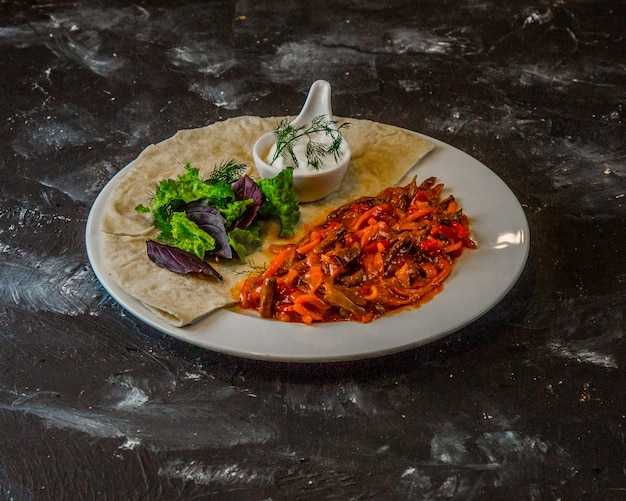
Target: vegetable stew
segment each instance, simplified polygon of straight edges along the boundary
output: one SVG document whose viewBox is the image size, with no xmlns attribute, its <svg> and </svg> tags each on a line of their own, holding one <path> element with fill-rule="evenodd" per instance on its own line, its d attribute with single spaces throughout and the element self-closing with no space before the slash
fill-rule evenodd
<svg viewBox="0 0 626 501">
<path fill-rule="evenodd" d="M 465 249 L 474 249 L 478 246 L 470 237 L 469 220 L 452 195 L 442 199 L 443 185 L 432 176 L 418 185 L 415 178 L 407 186 L 387 188 L 376 196 L 359 198 L 332 211 L 323 223 L 312 228 L 299 242 L 272 247 L 274 258 L 264 271 L 245 280 L 240 291 L 240 304 L 243 308 L 258 311 L 262 317 L 286 321 L 307 323 L 341 321 L 369 322 L 386 313 L 405 307 L 416 306 L 430 299 L 440 291 L 453 263 Z"/>
</svg>

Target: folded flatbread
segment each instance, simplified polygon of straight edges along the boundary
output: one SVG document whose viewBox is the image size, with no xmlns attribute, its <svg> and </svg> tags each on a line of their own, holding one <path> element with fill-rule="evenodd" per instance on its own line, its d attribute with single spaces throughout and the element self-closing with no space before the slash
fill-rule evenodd
<svg viewBox="0 0 626 501">
<path fill-rule="evenodd" d="M 188 325 L 220 308 L 237 303 L 237 288 L 248 273 L 263 266 L 271 259 L 267 254 L 268 245 L 287 242 L 277 236 L 279 226 L 270 224 L 263 227 L 263 248 L 251 255 L 243 262 L 236 260 L 223 260 L 213 265 L 223 277 L 223 281 L 194 275 L 180 275 L 158 267 L 147 257 L 146 240 L 158 236 L 150 214 L 140 214 L 134 208 L 139 204 L 148 205 L 159 181 L 165 178 L 174 178 L 185 172 L 184 167 L 187 163 L 199 169 L 201 177 L 207 178 L 216 165 L 231 159 L 249 166 L 248 174 L 255 179 L 259 178 L 252 157 L 252 145 L 263 134 L 274 129 L 283 117 L 262 117 L 243 116 L 215 123 L 202 128 L 180 131 L 170 138 L 146 148 L 131 165 L 113 188 L 104 211 L 101 228 L 103 232 L 102 249 L 103 263 L 114 281 L 130 295 L 136 298 L 157 316 L 176 326 Z M 434 147 L 432 143 L 407 130 L 367 120 L 337 119 L 339 123 L 348 121 L 350 126 L 341 130 L 352 151 L 351 164 L 341 185 L 336 191 L 320 201 L 301 205 L 300 233 L 331 210 L 360 196 L 375 195 L 385 188 L 398 183 L 416 163 Z"/>
</svg>

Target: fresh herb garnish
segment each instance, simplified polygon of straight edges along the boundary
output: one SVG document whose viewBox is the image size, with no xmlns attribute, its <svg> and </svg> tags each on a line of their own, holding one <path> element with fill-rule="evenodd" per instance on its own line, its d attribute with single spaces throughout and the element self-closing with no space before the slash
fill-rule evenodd
<svg viewBox="0 0 626 501">
<path fill-rule="evenodd" d="M 231 185 L 241 177 L 247 168 L 245 164 L 239 164 L 231 159 L 220 164 L 215 167 L 210 177 L 205 181 L 210 184 L 216 184 L 222 182 L 226 184 Z"/>
<path fill-rule="evenodd" d="M 307 139 L 306 150 L 307 165 L 318 171 L 322 166 L 323 156 L 332 155 L 337 163 L 341 155 L 341 146 L 343 139 L 339 129 L 350 127 L 348 122 L 344 123 L 338 126 L 336 121 L 324 115 L 319 115 L 313 119 L 308 126 L 295 127 L 286 119 L 282 120 L 273 132 L 276 138 L 276 150 L 270 163 L 273 163 L 282 156 L 290 158 L 296 168 L 299 162 L 293 148 L 297 141 L 303 138 Z M 323 134 L 331 138 L 331 142 L 322 142 L 314 140 L 316 134 Z"/>
</svg>

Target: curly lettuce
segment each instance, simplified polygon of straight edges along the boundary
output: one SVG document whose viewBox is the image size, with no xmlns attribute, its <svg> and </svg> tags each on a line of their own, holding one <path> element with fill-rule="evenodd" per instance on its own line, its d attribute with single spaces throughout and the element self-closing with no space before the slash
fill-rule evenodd
<svg viewBox="0 0 626 501">
<path fill-rule="evenodd" d="M 293 185 L 293 168 L 288 168 L 281 171 L 278 175 L 273 178 L 266 178 L 258 181 L 258 185 L 266 199 L 259 209 L 259 215 L 263 217 L 277 217 L 281 225 L 279 236 L 284 237 L 293 235 L 296 226 L 300 218 L 299 201 Z"/>
<path fill-rule="evenodd" d="M 136 208 L 137 211 L 143 213 L 151 212 L 156 213 L 168 208 L 179 206 L 184 203 L 189 203 L 201 199 L 209 199 L 217 208 L 224 207 L 231 201 L 235 200 L 235 195 L 229 185 L 223 182 L 219 182 L 214 184 L 203 181 L 199 176 L 199 170 L 188 164 L 185 167 L 187 172 L 174 179 L 165 179 L 161 180 L 148 208 L 140 204 Z"/>
<path fill-rule="evenodd" d="M 198 273 L 198 260 L 205 260 L 210 256 L 215 260 L 237 258 L 242 259 L 262 245 L 256 218 L 277 218 L 281 225 L 280 236 L 291 236 L 300 218 L 299 203 L 293 185 L 293 171 L 289 168 L 271 179 L 263 179 L 257 182 L 243 174 L 243 166 L 230 161 L 219 165 L 212 176 L 206 180 L 200 179 L 199 170 L 187 164 L 184 173 L 175 178 L 161 180 L 148 206 L 138 204 L 135 209 L 141 213 L 152 213 L 155 226 L 160 233 L 149 247 L 149 257 L 158 264 L 178 273 Z M 184 253 L 176 253 L 171 249 L 178 249 Z"/>
</svg>

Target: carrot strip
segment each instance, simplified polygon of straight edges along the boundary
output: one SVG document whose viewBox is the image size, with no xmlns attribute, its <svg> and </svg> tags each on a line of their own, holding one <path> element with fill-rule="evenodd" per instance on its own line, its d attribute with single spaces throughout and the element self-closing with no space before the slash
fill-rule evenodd
<svg viewBox="0 0 626 501">
<path fill-rule="evenodd" d="M 462 241 L 458 241 L 458 242 L 449 245 L 443 248 L 443 252 L 447 254 L 455 251 L 463 247 L 463 243 Z"/>
<path fill-rule="evenodd" d="M 316 265 L 311 266 L 305 276 L 307 279 L 308 284 L 310 288 L 310 293 L 312 294 L 320 287 L 324 280 L 324 274 L 321 263 Z"/>
<path fill-rule="evenodd" d="M 359 217 L 353 227 L 353 230 L 358 231 L 367 222 L 369 223 L 370 219 L 373 219 L 375 223 L 377 219 L 380 215 L 390 211 L 390 207 L 385 204 L 380 204 L 382 205 L 377 205 L 368 210 Z"/>
<path fill-rule="evenodd" d="M 320 321 L 324 319 L 323 314 L 329 307 L 318 297 L 312 294 L 303 294 L 296 298 L 291 309 L 305 319 L 305 323 L 311 323 L 311 320 Z"/>
<path fill-rule="evenodd" d="M 424 263 L 422 266 L 422 270 L 426 275 L 426 279 L 431 279 L 437 275 L 438 271 L 434 265 L 428 263 Z"/>
<path fill-rule="evenodd" d="M 434 207 L 430 207 L 423 208 L 415 211 L 411 213 L 406 217 L 406 221 L 414 221 L 434 212 L 438 210 Z"/>
<path fill-rule="evenodd" d="M 367 278 L 370 279 L 383 274 L 384 268 L 384 261 L 380 252 L 374 252 L 365 254 L 362 258 L 363 269 Z"/>
<path fill-rule="evenodd" d="M 451 271 L 451 266 L 447 259 L 443 258 L 438 261 L 438 264 L 442 266 L 443 269 L 431 280 L 431 284 L 437 285 L 441 284 L 449 275 Z"/>
<path fill-rule="evenodd" d="M 275 275 L 285 261 L 291 250 L 288 246 L 277 254 L 277 255 L 264 272 L 259 277 L 260 281 L 269 276 Z"/>
<path fill-rule="evenodd" d="M 379 232 L 379 227 L 376 225 L 370 225 L 361 230 L 360 247 L 364 247 L 372 240 L 376 237 Z"/>
<path fill-rule="evenodd" d="M 311 241 L 306 244 L 302 245 L 297 248 L 298 255 L 305 255 L 312 251 L 322 240 L 322 235 L 318 232 L 313 232 L 311 235 Z"/>
<path fill-rule="evenodd" d="M 244 281 L 239 294 L 239 299 L 241 304 L 243 308 L 249 308 L 252 303 L 252 299 L 250 296 L 250 291 L 252 283 L 254 283 L 256 279 L 251 276 Z"/>
<path fill-rule="evenodd" d="M 292 286 L 295 281 L 298 277 L 299 273 L 298 269 L 295 268 L 291 268 L 286 274 L 282 276 L 277 278 L 277 282 L 283 285 L 288 286 Z"/>
</svg>

